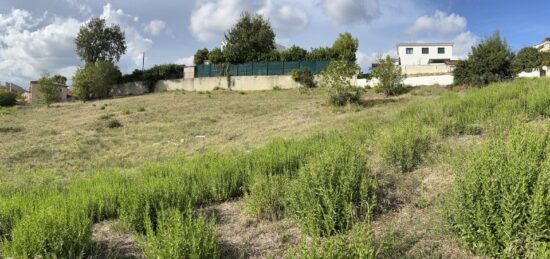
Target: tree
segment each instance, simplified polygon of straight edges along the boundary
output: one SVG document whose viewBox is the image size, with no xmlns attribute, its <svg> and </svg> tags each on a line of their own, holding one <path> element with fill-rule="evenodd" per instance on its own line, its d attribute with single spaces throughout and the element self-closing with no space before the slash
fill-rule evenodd
<svg viewBox="0 0 550 259">
<path fill-rule="evenodd" d="M 94 99 L 100 99 L 109 97 L 113 86 L 121 79 L 121 74 L 118 68 L 110 62 L 104 61 L 99 61 L 96 63 L 87 65 L 82 68 L 78 69 L 73 79 L 74 90 L 76 95 L 83 101 Z"/>
<path fill-rule="evenodd" d="M 510 49 L 506 41 L 501 38 L 499 32 L 495 32 L 493 35 L 483 40 L 476 46 L 472 47 L 472 50 L 467 59 L 461 62 L 454 71 L 455 80 L 455 84 L 478 85 L 486 85 L 493 82 L 497 82 L 512 79 L 514 75 L 512 68 L 512 62 L 514 57 L 514 53 Z"/>
<path fill-rule="evenodd" d="M 357 38 L 353 38 L 352 34 L 348 32 L 339 35 L 339 38 L 333 43 L 332 50 L 334 55 L 336 59 L 354 62 L 356 61 L 356 53 L 358 49 L 359 43 Z"/>
<path fill-rule="evenodd" d="M 208 58 L 209 58 L 209 53 L 208 49 L 204 48 L 203 49 L 199 49 L 194 56 L 194 64 L 197 65 L 203 65 Z"/>
<path fill-rule="evenodd" d="M 358 65 L 345 61 L 334 61 L 329 64 L 326 70 L 321 73 L 321 86 L 326 87 L 330 89 L 330 101 L 333 105 L 342 106 L 353 103 L 358 103 L 360 100 L 362 89 L 351 84 L 351 79 L 359 73 L 360 69 Z"/>
<path fill-rule="evenodd" d="M 307 53 L 305 58 L 306 60 L 315 61 L 324 61 L 333 60 L 335 55 L 332 49 L 327 47 L 322 47 L 318 48 L 314 48 L 308 53 Z"/>
<path fill-rule="evenodd" d="M 294 45 L 293 46 L 286 50 L 280 53 L 281 59 L 281 61 L 301 61 L 305 59 L 307 52 L 306 50 L 298 46 Z"/>
<path fill-rule="evenodd" d="M 226 61 L 226 59 L 223 53 L 220 48 L 214 48 L 208 55 L 208 60 L 209 60 L 211 64 L 218 64 L 225 63 Z"/>
<path fill-rule="evenodd" d="M 37 84 L 38 89 L 41 93 L 40 97 L 41 101 L 42 101 L 47 104 L 47 107 L 50 107 L 50 104 L 61 100 L 60 90 L 57 82 L 55 77 L 51 77 L 46 74 L 41 77 Z"/>
<path fill-rule="evenodd" d="M 402 83 L 404 76 L 400 67 L 396 65 L 394 59 L 388 55 L 386 58 L 380 58 L 378 61 L 378 65 L 374 68 L 371 75 L 379 80 L 377 87 L 387 96 L 402 94 L 405 88 Z"/>
<path fill-rule="evenodd" d="M 531 47 L 527 47 L 520 50 L 514 59 L 512 65 L 513 69 L 515 73 L 519 73 L 525 71 L 529 72 L 533 69 L 538 68 L 542 65 L 543 54 L 536 49 Z"/>
<path fill-rule="evenodd" d="M 250 13 L 246 12 L 241 15 L 240 19 L 225 35 L 225 45 L 223 49 L 223 53 L 229 63 L 244 63 L 258 60 L 258 57 L 263 53 L 268 53 L 275 49 L 275 35 L 269 21 L 265 20 L 261 15 L 252 16 Z"/>
<path fill-rule="evenodd" d="M 77 53 L 81 58 L 84 61 L 88 64 L 92 64 L 101 61 L 108 61 L 112 63 L 118 62 L 120 58 L 126 51 L 126 45 L 125 36 L 121 29 L 118 25 L 114 25 L 108 28 L 105 20 L 100 18 L 94 18 L 80 28 L 80 30 L 75 40 Z"/>
<path fill-rule="evenodd" d="M 8 91 L 0 90 L 0 107 L 8 107 L 15 106 L 17 103 L 17 94 Z"/>
<path fill-rule="evenodd" d="M 63 85 L 66 85 L 67 81 L 67 78 L 61 75 L 54 75 L 52 78 L 52 80 L 56 83 Z"/>
</svg>

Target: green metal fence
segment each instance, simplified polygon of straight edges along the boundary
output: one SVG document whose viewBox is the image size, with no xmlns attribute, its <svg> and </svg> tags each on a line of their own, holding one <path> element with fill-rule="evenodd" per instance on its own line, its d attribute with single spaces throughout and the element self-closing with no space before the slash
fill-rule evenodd
<svg viewBox="0 0 550 259">
<path fill-rule="evenodd" d="M 314 74 L 320 74 L 329 65 L 330 61 L 295 61 L 293 62 L 266 62 L 250 63 L 234 65 L 223 64 L 203 65 L 197 66 L 195 70 L 195 77 L 210 77 L 223 76 L 229 73 L 232 76 L 246 76 L 289 75 L 294 69 L 308 69 Z"/>
</svg>

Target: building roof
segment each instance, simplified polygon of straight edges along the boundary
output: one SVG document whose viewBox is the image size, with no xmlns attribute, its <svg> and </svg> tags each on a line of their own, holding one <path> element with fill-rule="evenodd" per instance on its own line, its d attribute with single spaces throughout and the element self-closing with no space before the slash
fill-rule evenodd
<svg viewBox="0 0 550 259">
<path fill-rule="evenodd" d="M 399 43 L 398 42 L 397 47 L 402 46 L 452 46 L 455 44 L 451 43 Z"/>
</svg>

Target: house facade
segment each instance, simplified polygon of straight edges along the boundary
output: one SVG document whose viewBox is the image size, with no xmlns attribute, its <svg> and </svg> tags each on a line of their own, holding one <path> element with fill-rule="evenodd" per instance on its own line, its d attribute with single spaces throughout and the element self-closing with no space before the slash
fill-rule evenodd
<svg viewBox="0 0 550 259">
<path fill-rule="evenodd" d="M 540 52 L 550 52 L 550 41 L 546 41 L 542 43 L 535 46 L 533 47 L 536 49 Z"/>
<path fill-rule="evenodd" d="M 399 43 L 397 46 L 398 61 L 397 62 L 401 67 L 404 74 L 409 75 L 434 74 L 447 74 L 452 72 L 453 66 L 449 64 L 453 56 L 453 43 Z"/>
</svg>

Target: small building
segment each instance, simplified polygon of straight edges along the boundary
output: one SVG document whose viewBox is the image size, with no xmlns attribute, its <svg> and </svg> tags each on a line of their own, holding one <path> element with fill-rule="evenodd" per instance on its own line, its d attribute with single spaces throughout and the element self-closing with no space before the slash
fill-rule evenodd
<svg viewBox="0 0 550 259">
<path fill-rule="evenodd" d="M 550 52 L 550 40 L 546 40 L 542 43 L 534 46 L 535 50 L 536 49 L 540 52 Z"/>
<path fill-rule="evenodd" d="M 42 97 L 42 94 L 39 89 L 38 85 L 38 81 L 31 81 L 30 84 L 29 90 L 30 94 L 30 98 L 29 102 L 31 103 L 35 103 L 39 101 Z M 63 102 L 67 101 L 69 99 L 70 95 L 69 87 L 65 85 L 60 84 L 56 84 L 60 97 L 60 101 Z"/>
<path fill-rule="evenodd" d="M 0 82 L 0 90 L 6 91 L 18 94 L 22 94 L 26 92 L 23 88 L 15 84 L 10 82 L 6 82 L 4 83 Z"/>
<path fill-rule="evenodd" d="M 452 66 L 453 47 L 453 43 L 401 43 L 397 44 L 397 50 L 398 58 L 397 62 L 401 67 L 404 74 L 408 75 L 431 74 L 444 74 L 451 73 L 454 66 Z"/>
</svg>

